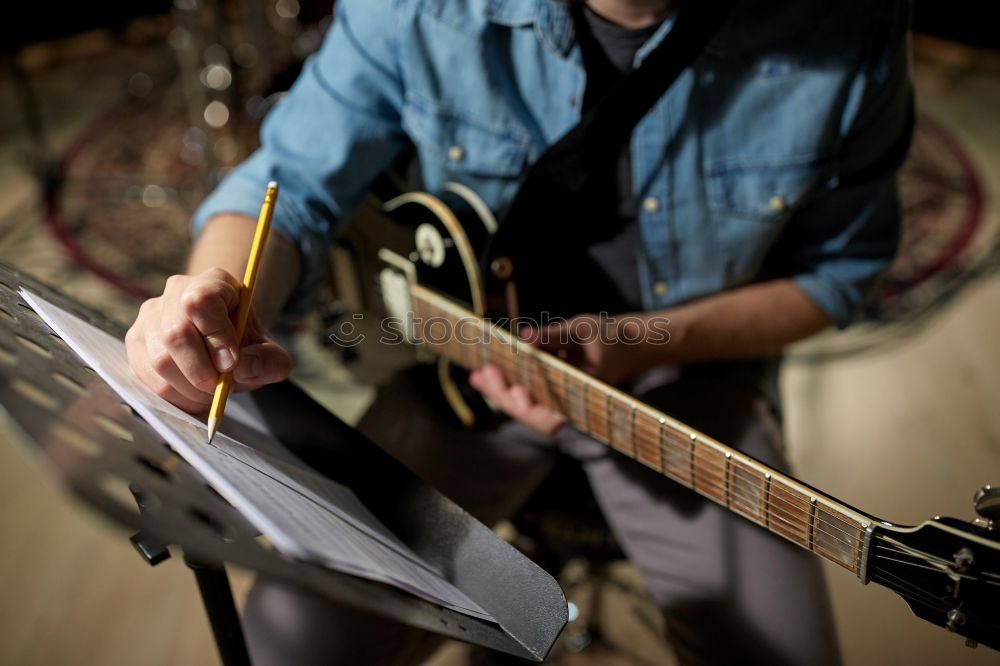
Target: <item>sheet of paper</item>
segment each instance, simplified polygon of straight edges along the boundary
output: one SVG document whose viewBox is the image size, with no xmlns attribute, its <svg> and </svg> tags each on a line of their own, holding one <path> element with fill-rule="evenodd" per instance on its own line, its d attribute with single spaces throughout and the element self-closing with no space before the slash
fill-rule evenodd
<svg viewBox="0 0 1000 666">
<path fill-rule="evenodd" d="M 287 453 L 277 441 L 265 434 L 250 414 L 233 401 L 227 406 L 226 420 L 243 420 L 257 434 L 252 441 L 238 442 L 225 434 L 225 426 L 208 445 L 205 423 L 158 397 L 133 374 L 127 362 L 124 343 L 24 289 L 20 294 L 57 334 L 144 419 L 229 502 L 282 553 L 305 561 L 316 562 L 342 572 L 393 585 L 439 605 L 492 622 L 493 618 L 413 552 L 372 515 L 349 488 L 319 475 Z"/>
</svg>

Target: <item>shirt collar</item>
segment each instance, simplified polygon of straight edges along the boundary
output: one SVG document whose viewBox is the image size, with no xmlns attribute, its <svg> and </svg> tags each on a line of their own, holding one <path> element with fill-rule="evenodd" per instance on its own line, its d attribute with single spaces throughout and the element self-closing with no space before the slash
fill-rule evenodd
<svg viewBox="0 0 1000 666">
<path fill-rule="evenodd" d="M 514 27 L 534 24 L 540 39 L 556 51 L 565 54 L 572 45 L 574 34 L 572 19 L 565 0 L 486 0 L 485 13 L 487 20 L 497 24 Z"/>
<path fill-rule="evenodd" d="M 484 13 L 488 20 L 497 24 L 514 27 L 535 24 L 540 39 L 556 51 L 565 55 L 574 43 L 574 26 L 568 7 L 568 0 L 486 0 Z M 717 55 L 723 55 L 728 39 L 727 33 L 732 29 L 732 15 L 706 45 L 705 52 Z M 639 62 L 658 45 L 672 28 L 676 13 L 672 13 L 660 28 L 640 50 Z"/>
</svg>

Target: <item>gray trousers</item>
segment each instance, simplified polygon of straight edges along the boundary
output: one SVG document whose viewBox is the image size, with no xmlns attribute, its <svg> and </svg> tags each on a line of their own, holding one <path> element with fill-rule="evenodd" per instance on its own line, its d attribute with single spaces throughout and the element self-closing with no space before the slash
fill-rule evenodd
<svg viewBox="0 0 1000 666">
<path fill-rule="evenodd" d="M 560 452 L 570 455 L 581 463 L 605 517 L 625 553 L 644 576 L 653 599 L 666 616 L 669 638 L 682 664 L 830 665 L 840 663 L 829 604 L 818 558 L 570 428 L 564 428 L 553 438 L 546 438 L 527 427 L 507 419 L 488 431 L 468 431 L 445 424 L 418 396 L 428 391 L 401 379 L 384 388 L 358 427 L 412 470 L 488 525 L 513 514 L 547 476 Z M 308 596 L 276 582 L 260 580 L 249 595 L 244 621 L 254 664 L 416 664 L 438 644 L 426 633 Z M 675 381 L 659 381 L 651 388 L 637 386 L 631 391 L 640 399 L 779 470 L 785 470 L 778 425 L 767 402 L 747 384 L 724 382 L 725 373 L 690 371 Z"/>
</svg>

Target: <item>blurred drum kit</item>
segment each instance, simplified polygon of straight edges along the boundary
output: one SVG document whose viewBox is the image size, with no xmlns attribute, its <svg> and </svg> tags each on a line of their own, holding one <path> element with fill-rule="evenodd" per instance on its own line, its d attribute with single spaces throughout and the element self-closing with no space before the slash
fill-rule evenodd
<svg viewBox="0 0 1000 666">
<path fill-rule="evenodd" d="M 121 45 L 132 71 L 121 71 L 124 93 L 88 124 L 70 145 L 47 164 L 44 192 L 47 223 L 78 265 L 139 300 L 159 291 L 166 276 L 182 269 L 190 239 L 187 226 L 196 205 L 226 173 L 258 145 L 257 133 L 261 119 L 289 88 L 306 57 L 318 48 L 331 20 L 331 3 L 300 0 L 174 0 L 169 18 L 141 19 L 156 23 L 155 36 L 142 45 L 138 56 L 130 45 Z"/>
</svg>

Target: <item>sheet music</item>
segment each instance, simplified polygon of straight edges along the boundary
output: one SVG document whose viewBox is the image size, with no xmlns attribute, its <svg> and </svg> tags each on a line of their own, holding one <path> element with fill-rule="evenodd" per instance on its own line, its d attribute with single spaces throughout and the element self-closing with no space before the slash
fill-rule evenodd
<svg viewBox="0 0 1000 666">
<path fill-rule="evenodd" d="M 126 360 L 125 343 L 22 288 L 21 295 L 52 329 L 188 462 L 257 529 L 268 538 L 277 550 L 291 557 L 328 566 L 333 569 L 391 585 L 458 612 L 494 622 L 492 617 L 442 576 L 389 531 L 348 488 L 314 472 L 285 451 L 278 442 L 260 430 L 249 413 L 234 401 L 227 406 L 225 419 L 246 422 L 256 434 L 251 441 L 237 441 L 226 435 L 224 427 L 208 445 L 206 424 L 156 395 L 133 374 Z"/>
</svg>

